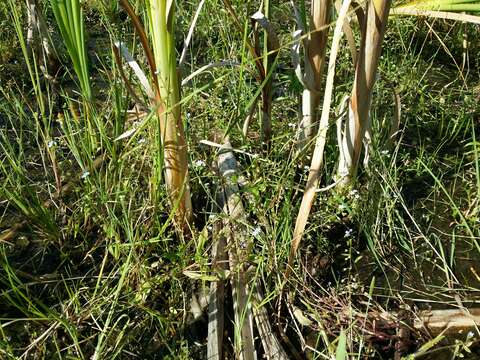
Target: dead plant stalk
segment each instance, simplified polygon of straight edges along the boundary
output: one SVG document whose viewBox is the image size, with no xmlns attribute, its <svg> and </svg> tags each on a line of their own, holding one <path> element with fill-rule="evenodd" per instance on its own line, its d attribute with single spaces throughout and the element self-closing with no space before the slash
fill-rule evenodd
<svg viewBox="0 0 480 360">
<path fill-rule="evenodd" d="M 349 108 L 349 113 L 345 127 L 342 132 L 342 137 L 339 141 L 339 145 L 341 149 L 337 176 L 340 180 L 340 186 L 344 186 L 351 183 L 356 175 L 363 142 L 365 141 L 366 152 L 368 152 L 371 125 L 370 118 L 370 111 L 372 99 L 372 94 L 376 79 L 379 61 L 382 49 L 383 39 L 389 15 L 391 0 L 372 0 L 367 3 L 366 16 L 366 20 L 363 26 L 361 43 L 356 66 L 355 78 Z"/>
<path fill-rule="evenodd" d="M 320 101 L 320 96 L 322 77 L 328 38 L 331 4 L 331 0 L 314 0 L 311 4 L 310 29 L 310 33 L 304 42 L 305 50 L 305 74 L 302 82 L 306 86 L 302 95 L 302 113 L 297 136 L 297 140 L 298 150 L 304 150 L 306 146 L 312 142 L 318 127 L 317 120 L 318 109 Z M 301 22 L 300 18 L 297 22 Z"/>
</svg>

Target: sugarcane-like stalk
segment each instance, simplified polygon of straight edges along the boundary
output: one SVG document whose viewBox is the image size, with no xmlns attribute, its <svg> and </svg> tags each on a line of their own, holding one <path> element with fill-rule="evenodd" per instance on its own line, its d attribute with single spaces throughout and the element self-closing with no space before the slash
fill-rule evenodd
<svg viewBox="0 0 480 360">
<path fill-rule="evenodd" d="M 32 55 L 36 56 L 39 61 L 40 67 L 45 76 L 50 79 L 54 77 L 58 67 L 58 62 L 59 62 L 57 54 L 49 38 L 47 26 L 41 10 L 39 7 L 37 0 L 26 0 L 27 16 L 27 49 Z M 42 54 L 42 58 L 40 60 L 40 54 Z"/>
<path fill-rule="evenodd" d="M 208 313 L 208 330 L 207 353 L 207 358 L 213 360 L 218 360 L 222 359 L 223 349 L 224 323 L 224 316 L 225 284 L 223 281 L 212 281 L 210 285 Z M 226 240 L 225 235 L 221 233 L 223 226 L 222 221 L 216 221 L 213 226 L 213 235 L 212 237 L 214 242 L 212 246 L 212 268 L 218 271 L 225 271 L 227 268 L 226 263 L 227 259 L 226 246 Z M 223 203 L 223 194 L 218 194 L 218 203 Z"/>
<path fill-rule="evenodd" d="M 354 178 L 356 174 L 363 143 L 367 134 L 369 134 L 371 125 L 369 116 L 373 89 L 376 79 L 378 64 L 382 48 L 384 34 L 386 27 L 390 8 L 391 0 L 372 0 L 367 3 L 366 18 L 362 31 L 362 38 L 356 66 L 355 78 L 345 126 L 338 132 L 342 135 L 339 140 L 340 152 L 340 156 L 337 176 L 342 186 L 349 184 Z"/>
<path fill-rule="evenodd" d="M 305 50 L 305 72 L 303 82 L 305 88 L 302 94 L 302 112 L 297 135 L 297 146 L 299 151 L 303 150 L 313 139 L 316 133 L 318 127 L 317 120 L 317 116 L 320 99 L 321 83 L 326 51 L 331 8 L 331 0 L 314 0 L 311 4 L 310 29 L 310 34 L 304 42 Z"/>
<path fill-rule="evenodd" d="M 454 1 L 448 0 L 412 0 L 410 1 L 399 5 L 392 9 L 389 15 L 422 16 L 432 18 L 446 19 L 476 24 L 480 24 L 480 16 L 476 15 L 480 10 L 480 4 L 478 0 L 458 0 Z"/>
<path fill-rule="evenodd" d="M 180 100 L 180 93 L 176 62 L 174 31 L 174 21 L 175 1 L 159 0 L 150 0 L 148 10 L 150 34 L 153 46 L 153 52 L 157 71 L 153 76 L 157 77 L 158 86 L 156 100 L 157 111 L 160 131 L 159 136 L 163 150 L 163 165 L 165 173 L 165 179 L 172 206 L 176 207 L 175 214 L 176 223 L 183 231 L 188 231 L 192 217 L 192 206 L 189 185 L 187 148 L 181 115 Z M 159 168 L 161 164 L 157 164 Z"/>
<path fill-rule="evenodd" d="M 323 159 L 327 132 L 329 125 L 329 116 L 332 99 L 335 71 L 335 66 L 341 38 L 343 33 L 342 28 L 350 6 L 351 0 L 344 0 L 338 16 L 333 36 L 331 50 L 328 67 L 328 71 L 323 102 L 322 113 L 318 133 L 316 137 L 315 146 L 313 154 L 306 186 L 296 221 L 287 269 L 284 277 L 288 278 L 290 272 L 307 223 L 311 208 L 315 198 L 316 192 L 320 177 L 320 172 L 323 165 Z"/>
<path fill-rule="evenodd" d="M 247 236 L 245 224 L 247 221 L 237 182 L 238 172 L 237 162 L 234 156 L 231 145 L 228 138 L 226 138 L 218 156 L 217 163 L 220 176 L 223 183 L 223 211 L 227 218 L 225 219 L 224 226 L 226 230 L 228 254 L 230 269 L 232 273 L 231 282 L 233 301 L 235 332 L 235 358 L 242 360 L 256 360 L 257 358 L 254 341 L 253 322 L 253 316 L 250 302 L 251 286 L 251 282 L 247 274 L 247 259 L 253 245 L 252 239 Z"/>
</svg>

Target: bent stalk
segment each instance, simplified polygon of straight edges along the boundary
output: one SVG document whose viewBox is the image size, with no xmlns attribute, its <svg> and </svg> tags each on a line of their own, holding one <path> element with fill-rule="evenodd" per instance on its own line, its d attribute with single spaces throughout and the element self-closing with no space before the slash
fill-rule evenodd
<svg viewBox="0 0 480 360">
<path fill-rule="evenodd" d="M 381 54 L 384 34 L 386 27 L 390 8 L 391 0 L 372 0 L 367 3 L 366 18 L 362 31 L 362 38 L 356 66 L 355 78 L 348 112 L 349 112 L 344 129 L 340 133 L 339 146 L 341 147 L 339 163 L 337 175 L 340 186 L 344 186 L 350 183 L 356 175 L 361 151 L 363 143 L 370 131 L 370 120 L 369 116 L 373 89 L 375 83 L 379 59 Z"/>
<path fill-rule="evenodd" d="M 327 134 L 329 123 L 329 116 L 332 99 L 335 73 L 335 67 L 341 39 L 343 34 L 342 30 L 343 24 L 350 6 L 351 0 L 344 0 L 337 19 L 332 41 L 331 53 L 329 58 L 328 71 L 319 130 L 316 138 L 315 145 L 306 186 L 296 221 L 290 253 L 287 267 L 284 278 L 288 278 L 299 246 L 306 226 L 310 211 L 315 199 L 316 192 L 320 177 L 320 172 L 323 165 L 323 160 Z"/>
</svg>

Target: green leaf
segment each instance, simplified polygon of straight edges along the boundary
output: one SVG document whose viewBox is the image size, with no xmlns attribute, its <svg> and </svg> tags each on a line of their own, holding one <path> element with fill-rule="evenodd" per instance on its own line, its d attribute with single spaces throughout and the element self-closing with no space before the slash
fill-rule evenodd
<svg viewBox="0 0 480 360">
<path fill-rule="evenodd" d="M 183 273 L 186 277 L 196 280 L 209 281 L 213 282 L 214 281 L 219 281 L 219 279 L 217 276 L 211 275 L 206 275 L 208 274 L 192 271 L 184 270 Z"/>
<path fill-rule="evenodd" d="M 79 0 L 49 0 L 62 38 L 64 42 L 73 65 L 74 70 L 79 80 L 81 90 L 83 94 L 87 99 L 91 100 L 91 90 L 87 56 L 85 44 L 83 13 Z"/>
<path fill-rule="evenodd" d="M 344 330 L 342 330 L 338 339 L 338 345 L 336 351 L 336 360 L 345 360 L 347 359 L 346 340 L 346 336 Z"/>
<path fill-rule="evenodd" d="M 424 344 L 425 345 L 422 345 L 418 351 L 418 353 L 422 353 L 427 351 L 434 347 L 435 345 L 445 338 L 445 336 L 441 334 L 438 335 L 438 336 Z"/>
</svg>

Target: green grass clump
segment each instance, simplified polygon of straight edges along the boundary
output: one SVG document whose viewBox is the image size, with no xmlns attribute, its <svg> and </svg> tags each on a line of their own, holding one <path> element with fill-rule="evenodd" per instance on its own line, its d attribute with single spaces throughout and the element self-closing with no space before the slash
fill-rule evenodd
<svg viewBox="0 0 480 360">
<path fill-rule="evenodd" d="M 91 92 L 90 79 L 86 49 L 84 24 L 83 17 L 83 11 L 79 0 L 69 0 L 65 1 L 55 0 L 51 0 L 50 3 L 58 26 L 74 68 L 75 72 L 78 77 L 82 92 L 86 99 L 90 100 L 92 95 Z"/>
</svg>

